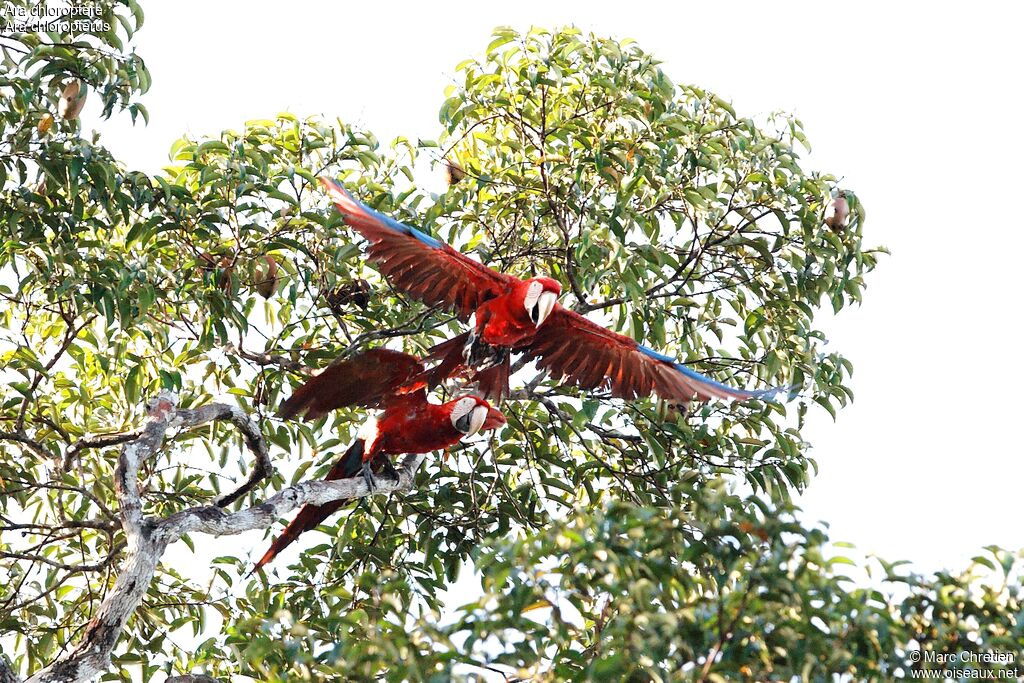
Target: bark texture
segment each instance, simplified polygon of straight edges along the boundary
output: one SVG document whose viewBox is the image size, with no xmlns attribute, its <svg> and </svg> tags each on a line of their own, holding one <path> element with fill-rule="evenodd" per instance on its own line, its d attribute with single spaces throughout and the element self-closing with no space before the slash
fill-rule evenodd
<svg viewBox="0 0 1024 683">
<path fill-rule="evenodd" d="M 129 617 L 139 607 L 166 548 L 186 534 L 199 533 L 220 536 L 267 528 L 278 518 L 307 503 L 322 504 L 337 500 L 387 494 L 412 488 L 415 473 L 426 456 L 407 456 L 400 465 L 398 480 L 380 479 L 372 491 L 362 478 L 333 481 L 308 481 L 283 490 L 262 503 L 231 513 L 224 508 L 243 496 L 272 471 L 267 446 L 256 423 L 238 408 L 222 404 L 213 404 L 190 410 L 179 409 L 177 395 L 163 391 L 149 405 L 147 422 L 137 436 L 122 447 L 115 473 L 115 490 L 118 501 L 120 522 L 126 535 L 126 553 L 113 588 L 104 600 L 78 642 L 62 656 L 27 679 L 25 683 L 76 683 L 95 679 L 110 668 L 112 652 Z M 141 465 L 161 451 L 168 429 L 187 428 L 219 420 L 229 421 L 239 429 L 255 460 L 252 473 L 239 489 L 218 499 L 211 505 L 193 507 L 162 518 L 144 516 L 139 489 L 139 473 Z M 19 679 L 0 657 L 0 683 L 17 683 Z M 188 675 L 168 680 L 213 681 L 206 676 Z"/>
</svg>

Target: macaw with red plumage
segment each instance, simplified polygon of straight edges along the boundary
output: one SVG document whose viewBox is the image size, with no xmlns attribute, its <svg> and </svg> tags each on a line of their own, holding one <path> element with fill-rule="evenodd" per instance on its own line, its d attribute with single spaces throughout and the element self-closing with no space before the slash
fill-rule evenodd
<svg viewBox="0 0 1024 683">
<path fill-rule="evenodd" d="M 478 396 L 462 396 L 442 404 L 428 403 L 424 380 L 418 378 L 424 373 L 425 367 L 416 357 L 400 352 L 379 348 L 366 351 L 350 359 L 335 361 L 293 393 L 282 405 L 279 414 L 287 420 L 303 414 L 306 419 L 316 419 L 337 408 L 356 405 L 371 408 L 383 408 L 382 414 L 364 425 L 355 441 L 324 479 L 334 480 L 362 475 L 373 490 L 375 470 L 397 475 L 388 456 L 426 453 L 449 448 L 465 437 L 484 431 L 498 428 L 506 422 L 504 415 Z M 315 527 L 348 502 L 341 500 L 321 505 L 306 505 L 255 565 L 253 573 L 271 560 L 302 533 Z"/>
<path fill-rule="evenodd" d="M 630 338 L 607 329 L 556 303 L 562 289 L 558 282 L 545 276 L 523 280 L 487 267 L 417 229 L 394 220 L 362 204 L 331 178 L 321 177 L 322 185 L 347 223 L 371 243 L 367 254 L 395 287 L 429 305 L 438 305 L 454 310 L 461 320 L 471 320 L 471 330 L 432 348 L 430 358 L 441 362 L 428 373 L 432 384 L 468 368 L 477 371 L 475 377 L 484 396 L 499 399 L 508 389 L 509 353 L 516 352 L 535 358 L 538 366 L 567 384 L 587 390 L 606 386 L 613 397 L 631 399 L 655 394 L 666 401 L 769 399 L 785 389 L 749 390 L 735 389 L 696 372 L 671 357 L 659 353 Z"/>
</svg>

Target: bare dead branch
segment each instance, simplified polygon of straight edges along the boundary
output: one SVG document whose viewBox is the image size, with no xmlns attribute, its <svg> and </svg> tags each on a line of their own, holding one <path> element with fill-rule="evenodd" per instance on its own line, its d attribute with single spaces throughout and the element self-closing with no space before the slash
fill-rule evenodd
<svg viewBox="0 0 1024 683">
<path fill-rule="evenodd" d="M 373 490 L 363 478 L 304 482 L 281 491 L 264 502 L 236 512 L 228 512 L 222 507 L 241 496 L 257 483 L 256 473 L 270 468 L 266 444 L 254 422 L 242 410 L 221 404 L 213 404 L 190 410 L 178 409 L 177 395 L 162 391 L 149 405 L 149 418 L 136 439 L 123 445 L 115 473 L 115 488 L 126 538 L 126 553 L 118 577 L 76 644 L 48 666 L 27 679 L 26 683 L 78 683 L 96 678 L 109 669 L 111 654 L 129 617 L 137 609 L 153 579 L 161 557 L 169 545 L 188 533 L 197 532 L 221 536 L 268 527 L 279 517 L 304 504 L 322 504 L 338 500 L 388 494 L 413 488 L 416 471 L 425 459 L 425 455 L 409 455 L 402 461 L 397 480 L 379 480 Z M 219 420 L 228 420 L 238 427 L 258 461 L 254 473 L 241 489 L 209 506 L 194 507 L 163 518 L 143 516 L 138 474 L 142 463 L 154 457 L 163 446 L 167 429 L 179 426 L 189 427 Z M 0 666 L 0 683 L 17 682 L 17 677 Z"/>
<path fill-rule="evenodd" d="M 267 445 L 256 423 L 240 408 L 224 404 L 212 404 L 193 410 L 179 412 L 179 417 L 186 426 L 194 426 L 213 421 L 230 421 L 242 434 L 247 447 L 256 458 L 256 462 L 247 480 L 236 490 L 219 498 L 216 502 L 217 507 L 226 507 L 240 498 L 250 491 L 263 479 L 270 476 L 273 470 Z"/>
<path fill-rule="evenodd" d="M 81 438 L 71 446 L 65 454 L 62 465 L 62 470 L 67 471 L 70 467 L 76 456 L 85 450 L 93 448 L 102 448 L 122 444 L 135 439 L 141 434 L 140 430 L 130 431 L 132 432 L 100 434 Z"/>
</svg>

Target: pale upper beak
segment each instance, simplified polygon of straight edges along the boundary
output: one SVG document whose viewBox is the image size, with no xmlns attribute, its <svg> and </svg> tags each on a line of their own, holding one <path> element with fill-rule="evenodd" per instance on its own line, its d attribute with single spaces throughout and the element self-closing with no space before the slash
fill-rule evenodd
<svg viewBox="0 0 1024 683">
<path fill-rule="evenodd" d="M 455 425 L 456 429 L 466 436 L 471 436 L 477 433 L 483 425 L 487 417 L 487 408 L 483 406 L 477 406 L 455 421 Z"/>
<path fill-rule="evenodd" d="M 557 295 L 553 292 L 543 292 L 538 299 L 530 311 L 530 317 L 536 327 L 539 327 L 551 313 L 557 301 Z"/>
<path fill-rule="evenodd" d="M 466 436 L 472 436 L 484 429 L 494 429 L 506 423 L 506 419 L 502 413 L 496 409 L 481 405 L 480 404 L 454 422 L 457 430 Z"/>
</svg>

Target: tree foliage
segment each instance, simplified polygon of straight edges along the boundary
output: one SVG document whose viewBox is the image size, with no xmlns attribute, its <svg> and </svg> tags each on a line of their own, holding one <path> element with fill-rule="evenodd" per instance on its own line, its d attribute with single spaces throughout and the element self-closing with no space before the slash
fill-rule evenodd
<svg viewBox="0 0 1024 683">
<path fill-rule="evenodd" d="M 59 98 L 73 79 L 101 95 L 104 115 L 147 113 L 132 99 L 150 85 L 144 63 L 121 47 L 143 21 L 132 0 L 106 8 L 111 30 L 82 35 L 4 34 L 0 144 L 0 287 L 5 383 L 0 392 L 0 629 L 16 670 L 34 673 L 80 637 L 124 563 L 125 542 L 114 481 L 119 449 L 139 436 L 148 398 L 171 389 L 189 409 L 226 397 L 257 420 L 278 471 L 235 507 L 244 507 L 325 470 L 349 443 L 364 416 L 348 410 L 311 424 L 278 421 L 273 409 L 310 366 L 384 342 L 416 353 L 461 329 L 449 314 L 407 300 L 366 264 L 363 247 L 316 190 L 317 175 L 335 175 L 378 210 L 419 226 L 494 267 L 519 275 L 545 272 L 565 283 L 565 304 L 736 386 L 793 384 L 800 393 L 793 402 L 664 406 L 572 391 L 524 366 L 516 376 L 502 433 L 427 462 L 410 493 L 363 500 L 331 522 L 289 566 L 285 555 L 262 576 L 246 579 L 250 557 L 225 555 L 214 560 L 207 584 L 196 584 L 165 561 L 117 644 L 110 678 L 201 670 L 219 677 L 314 679 L 335 675 L 400 681 L 470 679 L 495 669 L 539 680 L 822 679 L 836 673 L 884 680 L 910 671 L 909 652 L 1021 651 L 1024 633 L 1016 556 L 992 547 L 962 575 L 913 576 L 877 560 L 887 591 L 854 585 L 822 531 L 798 524 L 789 497 L 809 483 L 814 466 L 802 433 L 808 411 L 835 412 L 850 401 L 851 362 L 825 346 L 814 312 L 859 303 L 879 251 L 862 244 L 863 209 L 851 191 L 852 221 L 839 231 L 821 220 L 838 186 L 834 176 L 805 169 L 800 154 L 809 147 L 798 120 L 783 114 L 747 119 L 711 91 L 674 83 L 639 46 L 572 31 L 498 29 L 483 56 L 462 63 L 441 107 L 439 140 L 397 140 L 383 147 L 369 131 L 285 113 L 204 139 L 181 139 L 171 150 L 171 168 L 156 176 L 125 170 L 76 120 L 60 118 Z M 208 502 L 247 476 L 247 451 L 231 424 L 180 429 L 142 472 L 144 512 L 156 519 Z M 440 196 L 418 189 L 411 168 L 422 157 L 463 170 Z M 454 611 L 444 595 L 463 570 L 480 574 L 481 596 Z"/>
</svg>

